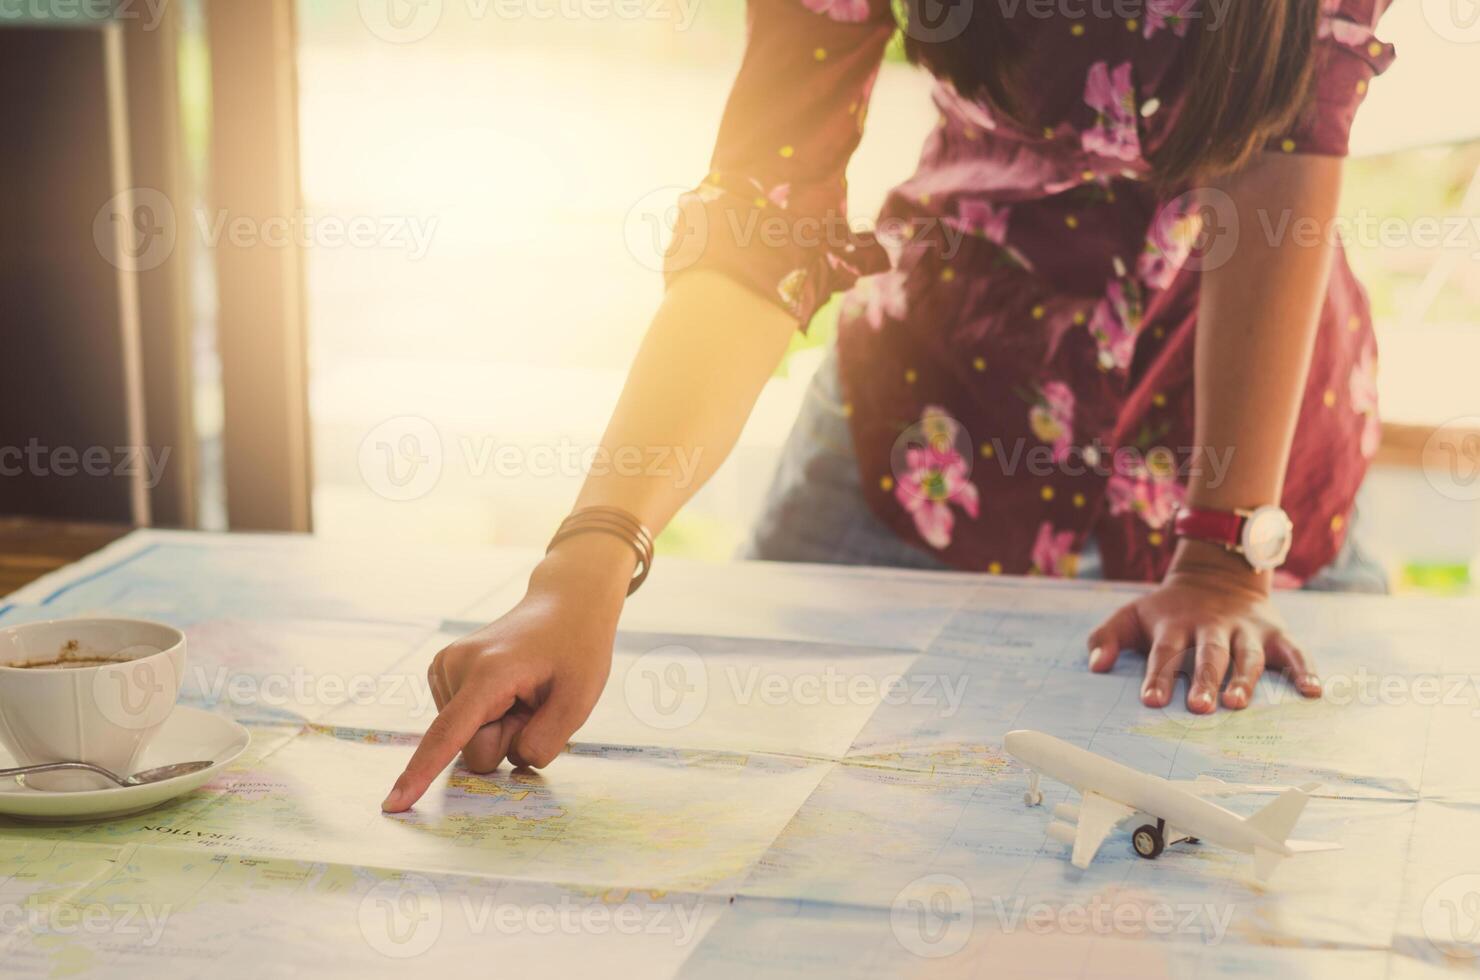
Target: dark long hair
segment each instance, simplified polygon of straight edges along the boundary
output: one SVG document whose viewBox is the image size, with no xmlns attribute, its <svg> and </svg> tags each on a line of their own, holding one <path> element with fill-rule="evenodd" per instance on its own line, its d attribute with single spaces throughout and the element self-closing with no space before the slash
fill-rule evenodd
<svg viewBox="0 0 1480 980">
<path fill-rule="evenodd" d="M 1213 27 L 1205 16 L 1191 19 L 1184 71 L 1186 79 L 1185 99 L 1166 136 L 1148 155 L 1159 183 L 1174 185 L 1238 170 L 1264 142 L 1291 122 L 1309 87 L 1320 0 L 1231 0 L 1222 22 Z M 1012 6 L 998 0 L 902 0 L 897 10 L 905 25 L 905 50 L 910 59 L 951 82 L 962 95 L 981 99 L 998 112 L 1025 124 L 1018 92 L 1031 81 L 1020 78 L 1022 60 L 1021 35 L 1010 30 L 1008 9 L 1029 17 L 1022 1 Z M 1149 7 L 1167 0 L 1144 0 Z"/>
</svg>

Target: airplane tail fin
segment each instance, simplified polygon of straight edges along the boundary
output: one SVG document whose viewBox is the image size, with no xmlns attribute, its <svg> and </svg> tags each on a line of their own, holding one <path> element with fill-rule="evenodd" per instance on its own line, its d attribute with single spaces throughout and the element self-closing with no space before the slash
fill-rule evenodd
<svg viewBox="0 0 1480 980">
<path fill-rule="evenodd" d="M 1339 849 L 1341 844 L 1287 839 L 1309 799 L 1308 794 L 1317 788 L 1317 784 L 1308 784 L 1302 787 L 1288 789 L 1266 806 L 1245 820 L 1247 824 L 1285 847 L 1289 853 L 1294 854 Z M 1261 882 L 1266 882 L 1285 854 L 1280 852 L 1256 846 L 1254 853 L 1254 877 Z"/>
<path fill-rule="evenodd" d="M 1246 819 L 1246 823 L 1277 842 L 1283 843 L 1292 831 L 1308 800 L 1307 794 L 1303 789 L 1293 788 L 1287 790 L 1266 806 Z"/>
</svg>

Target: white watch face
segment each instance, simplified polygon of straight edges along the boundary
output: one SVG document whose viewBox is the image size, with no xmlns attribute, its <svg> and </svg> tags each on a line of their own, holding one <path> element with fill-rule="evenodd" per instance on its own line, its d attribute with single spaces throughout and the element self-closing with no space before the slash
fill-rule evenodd
<svg viewBox="0 0 1480 980">
<path fill-rule="evenodd" d="M 1293 540 L 1293 525 L 1284 511 L 1276 506 L 1268 505 L 1257 508 L 1245 521 L 1241 536 L 1241 547 L 1246 560 L 1257 570 L 1266 570 L 1276 568 L 1285 560 Z"/>
</svg>

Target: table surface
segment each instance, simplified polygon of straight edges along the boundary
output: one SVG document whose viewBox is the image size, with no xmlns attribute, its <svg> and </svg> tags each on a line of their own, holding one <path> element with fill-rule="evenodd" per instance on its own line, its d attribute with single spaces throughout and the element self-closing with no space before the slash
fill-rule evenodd
<svg viewBox="0 0 1480 980">
<path fill-rule="evenodd" d="M 40 577 L 86 556 L 128 533 L 129 528 L 123 525 L 70 522 L 44 519 L 0 517 L 0 597 L 18 589 Z"/>
<path fill-rule="evenodd" d="M 535 556 L 503 551 L 400 553 L 302 538 L 138 532 L 0 601 L 0 624 L 103 612 L 172 621 L 190 638 L 183 702 L 234 716 L 253 732 L 250 750 L 206 787 L 151 812 L 93 826 L 0 822 L 0 952 L 7 976 L 366 976 L 374 973 L 486 977 L 490 965 L 557 976 L 596 968 L 619 975 L 751 976 L 755 974 L 1082 976 L 1286 975 L 1355 978 L 1445 976 L 1480 965 L 1480 786 L 1473 755 L 1480 724 L 1480 608 L 1466 600 L 1281 595 L 1279 605 L 1328 678 L 1328 698 L 1311 703 L 1270 681 L 1249 710 L 1203 718 L 1138 704 L 1138 662 L 1128 656 L 1109 677 L 1086 672 L 1082 636 L 1133 589 L 981 576 L 755 563 L 708 565 L 663 560 L 625 612 L 607 692 L 566 753 L 542 773 L 448 771 L 412 813 L 384 817 L 377 807 L 432 714 L 424 667 L 441 646 L 515 600 Z M 1067 788 L 1045 781 L 1046 807 L 1023 807 L 1024 773 L 1000 750 L 1003 733 L 1036 727 L 1159 775 L 1275 785 L 1321 782 L 1296 834 L 1345 846 L 1285 861 L 1264 889 L 1249 882 L 1247 857 L 1210 846 L 1176 845 L 1155 862 L 1134 857 L 1123 834 L 1112 835 L 1089 870 L 1075 870 L 1046 831 L 1051 807 L 1073 799 Z M 1221 801 L 1244 814 L 1269 801 L 1257 794 Z"/>
</svg>

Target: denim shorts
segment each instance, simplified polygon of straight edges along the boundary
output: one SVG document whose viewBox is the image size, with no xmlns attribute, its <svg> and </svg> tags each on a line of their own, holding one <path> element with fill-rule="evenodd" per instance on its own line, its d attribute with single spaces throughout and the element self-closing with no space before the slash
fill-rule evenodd
<svg viewBox="0 0 1480 980">
<path fill-rule="evenodd" d="M 835 347 L 827 355 L 810 384 L 801 411 L 785 445 L 761 514 L 738 557 L 769 560 L 895 567 L 924 570 L 953 570 L 933 555 L 902 539 L 875 516 L 863 496 L 849 422 L 844 412 Z M 1384 568 L 1364 553 L 1357 541 L 1357 519 L 1354 513 L 1345 543 L 1335 560 L 1303 585 L 1307 590 L 1387 593 L 1388 583 Z M 1103 578 L 1097 545 L 1092 535 L 1079 558 L 1077 578 Z"/>
</svg>

